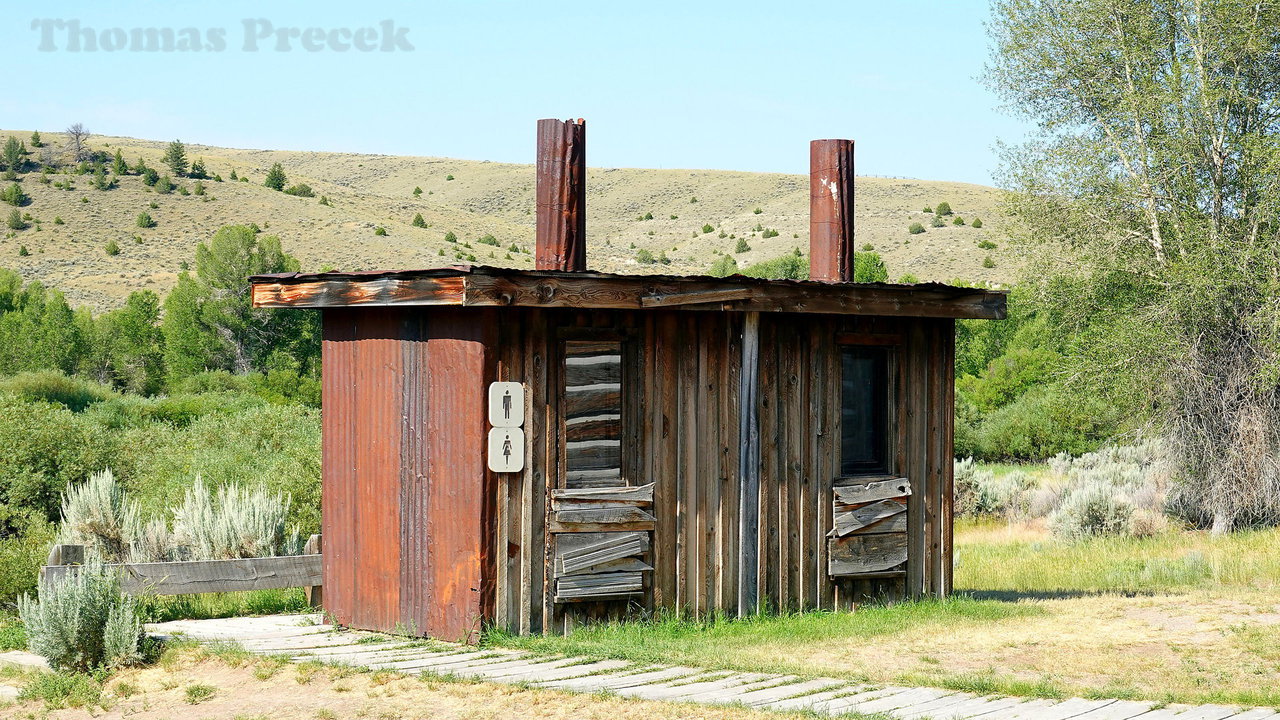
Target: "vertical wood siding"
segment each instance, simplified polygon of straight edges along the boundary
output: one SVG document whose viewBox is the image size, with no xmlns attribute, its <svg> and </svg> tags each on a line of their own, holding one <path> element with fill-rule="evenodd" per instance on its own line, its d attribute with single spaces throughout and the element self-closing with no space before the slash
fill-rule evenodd
<svg viewBox="0 0 1280 720">
<path fill-rule="evenodd" d="M 743 313 L 669 310 L 644 311 L 344 309 L 324 311 L 324 515 L 326 601 L 341 623 L 376 629 L 404 627 L 447 639 L 469 639 L 485 620 L 516 633 L 563 632 L 576 624 L 666 608 L 698 615 L 738 613 L 739 597 L 750 597 L 763 612 L 815 608 L 850 609 L 867 600 L 947 594 L 951 588 L 952 320 L 759 313 L 756 407 L 759 494 L 742 498 L 742 405 Z M 613 601 L 555 603 L 550 493 L 563 486 L 562 343 L 599 337 L 623 342 L 623 484 L 654 486 L 644 595 Z M 833 486 L 840 471 L 840 345 L 850 334 L 892 338 L 891 471 L 909 478 L 906 573 L 876 577 L 830 577 L 827 536 L 832 527 Z M 521 473 L 496 475 L 485 470 L 485 391 L 491 380 L 523 381 L 527 389 L 525 468 Z M 741 537 L 755 538 L 754 593 L 742 593 L 739 563 Z M 740 529 L 743 499 L 756 505 L 754 533 Z"/>
</svg>

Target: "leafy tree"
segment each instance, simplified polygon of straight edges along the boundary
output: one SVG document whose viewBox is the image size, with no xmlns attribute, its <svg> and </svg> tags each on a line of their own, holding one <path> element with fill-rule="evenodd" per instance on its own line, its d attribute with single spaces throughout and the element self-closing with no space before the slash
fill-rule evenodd
<svg viewBox="0 0 1280 720">
<path fill-rule="evenodd" d="M 1280 83 L 1279 6 L 1267 2 L 1247 9 L 1230 0 L 1181 1 L 1089 0 L 1067 3 L 1044 0 L 995 0 L 989 27 L 994 52 L 986 80 L 1005 102 L 1039 127 L 1039 136 L 1006 152 L 1003 183 L 1018 237 L 1045 251 L 1032 265 L 1038 307 L 1074 338 L 1064 375 L 1079 382 L 1074 395 L 1103 398 L 1163 432 L 1179 468 L 1171 506 L 1188 519 L 1223 532 L 1247 523 L 1280 522 L 1280 495 L 1274 492 L 1275 460 L 1280 447 L 1280 308 L 1275 302 L 1280 224 Z"/>
<path fill-rule="evenodd" d="M 153 292 L 144 290 L 131 293 L 123 307 L 100 315 L 95 322 L 98 350 L 106 360 L 101 379 L 129 392 L 150 395 L 163 389 L 164 369 L 163 335 L 160 329 L 160 298 Z"/>
<path fill-rule="evenodd" d="M 277 367 L 309 372 L 318 360 L 318 323 L 314 315 L 297 311 L 260 309 L 251 307 L 248 277 L 255 274 L 298 271 L 298 262 L 282 250 L 278 236 L 261 235 L 249 226 L 227 226 L 219 230 L 208 244 L 201 243 L 197 248 L 195 276 L 183 272 L 176 287 L 166 299 L 162 328 L 165 340 L 165 355 L 171 379 L 179 379 L 207 369 L 222 369 L 240 374 Z"/>
<path fill-rule="evenodd" d="M 277 162 L 272 165 L 268 172 L 264 181 L 264 186 L 281 192 L 285 187 L 287 182 L 287 177 L 283 169 L 281 164 Z"/>
<path fill-rule="evenodd" d="M 168 145 L 162 161 L 170 170 L 173 175 L 177 177 L 183 177 L 187 173 L 188 167 L 188 161 L 185 151 L 185 147 L 180 140 L 175 140 Z"/>
</svg>

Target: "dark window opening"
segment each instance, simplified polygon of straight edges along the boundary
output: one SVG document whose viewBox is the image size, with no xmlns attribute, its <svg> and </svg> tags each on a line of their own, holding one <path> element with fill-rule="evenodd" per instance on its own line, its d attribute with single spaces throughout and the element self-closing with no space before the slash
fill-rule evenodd
<svg viewBox="0 0 1280 720">
<path fill-rule="evenodd" d="M 888 471 L 889 348 L 845 345 L 842 349 L 841 415 L 841 475 L 855 475 Z"/>
</svg>

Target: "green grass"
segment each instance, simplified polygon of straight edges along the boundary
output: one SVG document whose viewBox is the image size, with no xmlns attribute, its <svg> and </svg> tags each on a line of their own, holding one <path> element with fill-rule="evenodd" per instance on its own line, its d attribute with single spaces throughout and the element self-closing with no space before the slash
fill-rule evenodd
<svg viewBox="0 0 1280 720">
<path fill-rule="evenodd" d="M 1101 537 L 1073 543 L 1041 538 L 999 537 L 1002 524 L 960 522 L 957 533 L 955 589 L 977 593 L 980 597 L 1049 596 L 1088 593 L 1150 594 L 1199 590 L 1280 590 L 1280 529 L 1245 531 L 1217 537 L 1203 532 L 1174 531 L 1148 538 Z M 994 531 L 989 540 L 984 538 L 983 530 Z"/>
<path fill-rule="evenodd" d="M 59 673 L 39 672 L 30 674 L 19 695 L 19 700 L 41 700 L 48 709 L 73 708 L 89 708 L 100 705 L 102 701 L 102 683 L 91 675 L 75 673 Z"/>
<path fill-rule="evenodd" d="M 634 662 L 691 665 L 708 669 L 732 669 L 785 672 L 804 675 L 830 671 L 792 662 L 743 659 L 744 653 L 765 646 L 784 652 L 836 637 L 874 638 L 924 626 L 936 626 L 939 630 L 970 626 L 981 626 L 1008 619 L 1039 615 L 1045 611 L 1035 606 L 958 597 L 943 601 L 930 600 L 883 606 L 868 606 L 855 613 L 817 612 L 759 616 L 745 619 L 715 619 L 703 621 L 669 615 L 651 621 L 602 624 L 580 629 L 567 636 L 512 636 L 495 630 L 487 635 L 485 642 L 532 651 L 626 660 Z"/>
</svg>

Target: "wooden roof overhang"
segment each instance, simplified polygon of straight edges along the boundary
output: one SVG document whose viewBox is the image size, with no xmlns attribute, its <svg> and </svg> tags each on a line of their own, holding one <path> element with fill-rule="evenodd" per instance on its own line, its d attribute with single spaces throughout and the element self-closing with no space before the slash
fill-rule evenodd
<svg viewBox="0 0 1280 720">
<path fill-rule="evenodd" d="M 291 273 L 251 276 L 253 306 L 264 308 L 326 308 L 372 306 L 431 306 L 620 309 L 635 310 L 670 308 L 686 310 L 748 311 L 920 317 L 1000 319 L 1006 316 L 1006 292 L 929 283 L 910 285 L 879 283 L 833 283 L 813 281 L 771 280 L 743 277 L 628 275 L 587 272 L 535 271 L 479 266 L 454 266 L 416 271 Z"/>
</svg>

